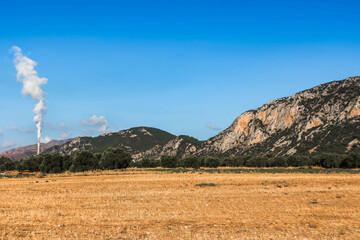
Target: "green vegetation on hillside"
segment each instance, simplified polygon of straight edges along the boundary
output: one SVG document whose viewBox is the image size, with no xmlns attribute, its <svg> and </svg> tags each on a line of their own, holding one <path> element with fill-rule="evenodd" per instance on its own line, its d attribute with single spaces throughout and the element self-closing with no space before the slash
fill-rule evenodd
<svg viewBox="0 0 360 240">
<path fill-rule="evenodd" d="M 146 127 L 138 127 L 118 132 L 106 134 L 101 135 L 93 138 L 91 137 L 81 137 L 77 139 L 77 142 L 74 146 L 72 142 L 69 142 L 61 145 L 50 148 L 45 152 L 49 153 L 60 152 L 64 154 L 76 154 L 72 150 L 76 148 L 89 151 L 93 153 L 102 153 L 109 148 L 114 148 L 118 147 L 130 153 L 134 153 L 141 152 L 145 151 L 158 145 L 163 146 L 171 140 L 177 136 L 171 134 L 167 132 L 156 128 Z"/>
</svg>

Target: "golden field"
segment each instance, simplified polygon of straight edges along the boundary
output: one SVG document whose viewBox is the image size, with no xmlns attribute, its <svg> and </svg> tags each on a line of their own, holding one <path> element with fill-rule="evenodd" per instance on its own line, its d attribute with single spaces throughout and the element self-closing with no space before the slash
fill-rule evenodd
<svg viewBox="0 0 360 240">
<path fill-rule="evenodd" d="M 130 169 L 126 171 L 91 172 L 79 174 L 70 174 L 48 175 L 42 178 L 35 177 L 0 179 L 0 239 L 360 239 L 360 174 L 314 174 L 294 173 L 290 174 L 248 173 L 168 173 L 145 171 L 134 171 Z M 213 183 L 217 186 L 195 186 L 202 183 Z"/>
</svg>

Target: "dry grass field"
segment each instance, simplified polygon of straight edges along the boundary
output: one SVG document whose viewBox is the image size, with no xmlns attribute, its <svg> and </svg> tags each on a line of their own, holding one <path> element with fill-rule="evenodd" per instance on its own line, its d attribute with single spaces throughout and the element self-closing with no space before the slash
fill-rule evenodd
<svg viewBox="0 0 360 240">
<path fill-rule="evenodd" d="M 129 170 L 128 171 L 76 174 L 49 175 L 43 178 L 35 177 L 0 179 L 0 239 L 360 239 L 360 174 L 311 174 L 295 173 L 291 174 L 247 173 L 173 173 Z"/>
</svg>

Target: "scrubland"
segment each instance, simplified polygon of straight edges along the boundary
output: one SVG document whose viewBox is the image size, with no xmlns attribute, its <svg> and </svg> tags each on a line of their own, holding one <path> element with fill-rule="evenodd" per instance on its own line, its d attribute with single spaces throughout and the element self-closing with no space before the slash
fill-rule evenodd
<svg viewBox="0 0 360 240">
<path fill-rule="evenodd" d="M 0 239 L 360 239 L 360 175 L 345 173 L 318 174 L 298 173 L 225 173 L 193 172 L 177 173 L 131 170 L 123 171 L 87 172 L 78 174 L 40 175 L 22 178 L 0 178 Z"/>
</svg>

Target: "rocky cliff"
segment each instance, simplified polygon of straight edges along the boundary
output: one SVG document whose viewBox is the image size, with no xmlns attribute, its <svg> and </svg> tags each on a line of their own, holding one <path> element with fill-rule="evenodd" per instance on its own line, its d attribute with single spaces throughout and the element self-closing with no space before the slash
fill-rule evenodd
<svg viewBox="0 0 360 240">
<path fill-rule="evenodd" d="M 252 153 L 257 154 L 268 154 L 279 155 L 319 151 L 325 151 L 346 152 L 359 143 L 360 137 L 360 77 L 352 77 L 345 80 L 332 82 L 320 85 L 311 89 L 300 92 L 288 97 L 283 98 L 272 101 L 255 110 L 251 110 L 242 114 L 225 130 L 216 136 L 208 140 L 198 149 L 197 154 L 223 154 L 227 155 Z"/>
<path fill-rule="evenodd" d="M 164 145 L 163 146 L 159 145 L 156 146 L 146 151 L 137 153 L 132 156 L 135 161 L 140 160 L 143 158 L 153 158 L 157 159 L 161 157 L 163 155 L 167 155 L 176 156 L 179 158 L 188 155 L 196 154 L 199 147 L 200 147 L 201 143 L 200 141 L 195 138 L 183 135 L 181 135 L 171 140 Z"/>
</svg>

